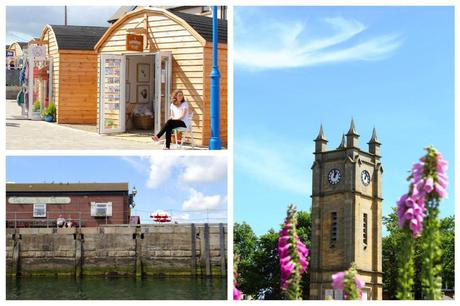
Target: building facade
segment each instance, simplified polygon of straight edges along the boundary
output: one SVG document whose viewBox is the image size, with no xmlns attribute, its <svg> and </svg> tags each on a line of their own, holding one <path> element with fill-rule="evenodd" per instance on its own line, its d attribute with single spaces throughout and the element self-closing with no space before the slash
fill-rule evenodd
<svg viewBox="0 0 460 306">
<path fill-rule="evenodd" d="M 73 222 L 73 226 L 94 227 L 105 224 L 128 224 L 130 217 L 130 205 L 132 205 L 128 191 L 128 183 L 77 183 L 25 184 L 7 183 L 6 188 L 6 215 L 7 227 L 56 227 L 58 217 Z"/>
<path fill-rule="evenodd" d="M 321 126 L 319 134 L 315 140 L 315 158 L 312 168 L 313 177 L 312 182 L 312 230 L 310 295 L 310 299 L 343 299 L 343 292 L 339 290 L 333 290 L 331 286 L 331 276 L 335 273 L 349 269 L 352 263 L 356 264 L 359 278 L 366 282 L 363 291 L 363 299 L 378 300 L 382 299 L 382 238 L 381 234 L 382 220 L 382 176 L 383 170 L 381 162 L 380 148 L 375 129 L 368 144 L 368 152 L 359 149 L 359 138 L 353 120 L 348 133 L 342 137 L 342 141 L 338 148 L 330 150 L 326 147 L 328 142 Z"/>
</svg>

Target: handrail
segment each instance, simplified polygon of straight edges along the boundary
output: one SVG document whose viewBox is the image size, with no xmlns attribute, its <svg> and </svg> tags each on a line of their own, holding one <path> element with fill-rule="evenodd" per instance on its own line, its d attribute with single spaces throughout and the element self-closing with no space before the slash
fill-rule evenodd
<svg viewBox="0 0 460 306">
<path fill-rule="evenodd" d="M 65 211 L 67 212 L 59 211 L 47 211 L 45 217 L 25 218 L 18 218 L 18 214 L 21 215 L 30 215 L 30 212 L 18 212 L 7 212 L 7 215 L 13 213 L 13 219 L 6 217 L 6 227 L 9 223 L 13 222 L 15 230 L 18 226 L 18 222 L 26 222 L 34 224 L 46 224 L 46 228 L 49 228 L 51 224 L 55 225 L 58 229 L 57 220 L 60 217 L 52 218 L 49 216 L 55 214 L 63 215 L 78 214 L 78 218 L 70 218 L 72 217 L 64 218 L 66 222 L 70 221 L 71 222 L 78 222 L 78 227 L 81 228 L 82 226 L 81 211 Z"/>
</svg>

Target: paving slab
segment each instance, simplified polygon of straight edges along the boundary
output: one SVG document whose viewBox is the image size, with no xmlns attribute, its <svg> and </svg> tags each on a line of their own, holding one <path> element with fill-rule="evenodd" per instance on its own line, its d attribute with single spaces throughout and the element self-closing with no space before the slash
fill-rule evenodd
<svg viewBox="0 0 460 306">
<path fill-rule="evenodd" d="M 147 133 L 126 133 L 112 136 L 97 134 L 95 126 L 84 125 L 80 126 L 76 125 L 64 125 L 53 123 L 49 123 L 42 121 L 34 121 L 26 119 L 21 115 L 21 108 L 17 105 L 15 100 L 6 100 L 6 150 L 70 150 L 74 149 L 81 150 L 93 150 L 97 149 L 106 150 L 163 150 L 163 144 L 153 142 Z M 183 145 L 182 149 L 192 149 Z M 174 150 L 174 144 L 170 147 Z"/>
</svg>

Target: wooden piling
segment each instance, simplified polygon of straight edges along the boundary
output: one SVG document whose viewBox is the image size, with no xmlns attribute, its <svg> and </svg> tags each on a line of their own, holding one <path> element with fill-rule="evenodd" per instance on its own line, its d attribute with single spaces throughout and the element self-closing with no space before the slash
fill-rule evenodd
<svg viewBox="0 0 460 306">
<path fill-rule="evenodd" d="M 142 277 L 143 273 L 142 264 L 142 244 L 141 240 L 142 238 L 141 231 L 142 231 L 140 226 L 137 226 L 136 229 L 135 249 L 136 265 L 136 277 Z"/>
<path fill-rule="evenodd" d="M 16 230 L 13 236 L 14 237 L 13 242 L 14 240 L 13 253 L 13 268 L 12 275 L 15 277 L 20 275 L 20 252 L 21 236 L 18 230 Z"/>
<path fill-rule="evenodd" d="M 74 262 L 75 268 L 75 277 L 76 279 L 80 279 L 82 275 L 82 238 L 81 229 L 77 227 L 75 235 L 75 264 Z"/>
<path fill-rule="evenodd" d="M 211 271 L 210 252 L 210 245 L 209 228 L 209 224 L 207 223 L 205 223 L 204 228 L 204 234 L 205 254 L 205 272 L 207 277 L 208 277 L 212 276 Z"/>
<path fill-rule="evenodd" d="M 222 223 L 220 223 L 219 226 L 219 233 L 220 253 L 220 260 L 221 276 L 227 275 L 226 274 L 226 262 L 225 243 L 225 238 L 224 227 Z"/>
<path fill-rule="evenodd" d="M 191 263 L 192 275 L 195 276 L 196 276 L 196 228 L 194 223 L 192 223 L 191 226 Z"/>
</svg>

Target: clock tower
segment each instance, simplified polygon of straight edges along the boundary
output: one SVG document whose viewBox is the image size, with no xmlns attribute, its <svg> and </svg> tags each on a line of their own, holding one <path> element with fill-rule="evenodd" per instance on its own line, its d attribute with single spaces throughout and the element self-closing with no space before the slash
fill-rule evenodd
<svg viewBox="0 0 460 306">
<path fill-rule="evenodd" d="M 353 262 L 356 263 L 359 278 L 365 282 L 363 290 L 363 298 L 374 300 L 382 300 L 382 238 L 381 234 L 382 220 L 382 200 L 381 179 L 383 171 L 380 159 L 380 145 L 374 128 L 371 138 L 368 144 L 368 152 L 361 150 L 358 142 L 359 138 L 352 119 L 348 133 L 342 136 L 342 141 L 336 149 L 328 150 L 327 146 L 328 142 L 324 134 L 322 125 L 315 141 L 315 159 L 312 166 L 312 226 L 310 272 L 310 299 L 342 299 L 342 292 L 331 288 L 331 276 L 335 273 L 347 270 Z"/>
</svg>

